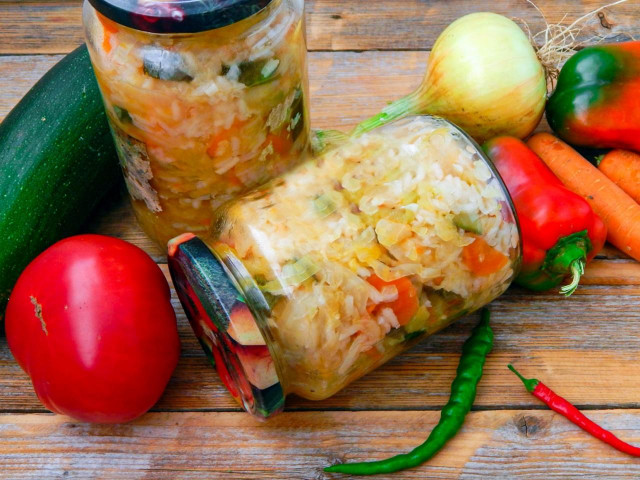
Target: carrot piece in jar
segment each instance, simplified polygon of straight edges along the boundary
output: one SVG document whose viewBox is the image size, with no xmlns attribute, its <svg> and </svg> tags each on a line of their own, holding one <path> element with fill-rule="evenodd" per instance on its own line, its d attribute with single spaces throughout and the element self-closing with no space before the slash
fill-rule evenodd
<svg viewBox="0 0 640 480">
<path fill-rule="evenodd" d="M 375 345 L 370 348 L 369 349 L 364 351 L 363 353 L 372 360 L 376 361 L 380 360 L 383 356 L 382 351 L 381 353 Z"/>
<path fill-rule="evenodd" d="M 274 151 L 279 154 L 283 154 L 287 153 L 291 149 L 292 143 L 289 139 L 272 133 L 269 133 L 266 140 L 265 145 L 269 145 L 270 142 Z"/>
<path fill-rule="evenodd" d="M 97 16 L 99 20 L 103 27 L 103 40 L 102 47 L 106 54 L 110 53 L 112 49 L 111 41 L 111 35 L 118 32 L 118 27 L 116 23 L 98 13 Z"/>
<path fill-rule="evenodd" d="M 229 128 L 218 132 L 217 134 L 213 135 L 209 141 L 209 145 L 207 149 L 207 154 L 212 158 L 219 156 L 230 156 L 232 153 L 230 139 L 234 137 L 240 138 L 240 131 L 244 127 L 245 122 L 236 118 Z M 222 142 L 226 142 L 226 145 L 222 145 Z M 219 152 L 219 148 L 224 151 Z"/>
<path fill-rule="evenodd" d="M 472 235 L 476 238 L 472 243 L 464 247 L 462 253 L 462 261 L 473 273 L 479 276 L 486 276 L 497 272 L 505 266 L 509 261 L 508 257 L 491 246 L 480 236 Z"/>
<path fill-rule="evenodd" d="M 378 304 L 373 307 L 370 313 L 374 314 L 380 311 L 384 308 L 390 308 L 394 313 L 400 325 L 406 325 L 416 313 L 419 307 L 418 292 L 411 282 L 407 277 L 402 277 L 392 281 L 386 282 L 373 273 L 367 280 L 370 284 L 380 291 L 386 286 L 395 286 L 399 295 L 396 300 L 389 302 L 383 302 Z"/>
</svg>

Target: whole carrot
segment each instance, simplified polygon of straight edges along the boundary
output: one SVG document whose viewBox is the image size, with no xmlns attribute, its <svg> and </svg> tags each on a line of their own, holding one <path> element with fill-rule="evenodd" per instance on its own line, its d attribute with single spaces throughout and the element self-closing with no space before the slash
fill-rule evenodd
<svg viewBox="0 0 640 480">
<path fill-rule="evenodd" d="M 601 217 L 608 229 L 608 241 L 625 253 L 640 261 L 640 205 L 607 177 L 571 147 L 549 133 L 540 133 L 531 137 L 527 143 L 530 148 L 545 162 L 554 173 L 569 189 L 582 196 L 589 202 L 595 212 Z"/>
<path fill-rule="evenodd" d="M 627 150 L 615 149 L 604 155 L 598 164 L 598 168 L 603 173 L 637 202 L 640 203 L 640 155 Z"/>
</svg>

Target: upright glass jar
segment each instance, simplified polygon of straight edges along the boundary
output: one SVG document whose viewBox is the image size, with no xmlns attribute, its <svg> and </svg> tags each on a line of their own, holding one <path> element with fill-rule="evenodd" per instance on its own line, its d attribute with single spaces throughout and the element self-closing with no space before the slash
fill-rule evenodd
<svg viewBox="0 0 640 480">
<path fill-rule="evenodd" d="M 513 205 L 503 183 L 490 161 L 469 137 L 447 121 L 426 115 L 399 120 L 340 145 L 306 162 L 266 186 L 223 206 L 216 212 L 211 236 L 202 239 L 186 233 L 169 242 L 169 264 L 174 283 L 193 329 L 230 390 L 249 412 L 265 417 L 280 409 L 286 394 L 291 393 L 310 399 L 323 399 L 459 317 L 480 308 L 504 292 L 517 273 L 520 262 L 520 235 Z"/>
<path fill-rule="evenodd" d="M 185 231 L 203 233 L 209 231 L 214 207 L 284 172 L 304 156 L 309 144 L 308 88 L 303 10 L 303 0 L 85 0 L 83 16 L 88 47 L 137 219 L 150 237 L 163 246 L 171 238 Z"/>
</svg>

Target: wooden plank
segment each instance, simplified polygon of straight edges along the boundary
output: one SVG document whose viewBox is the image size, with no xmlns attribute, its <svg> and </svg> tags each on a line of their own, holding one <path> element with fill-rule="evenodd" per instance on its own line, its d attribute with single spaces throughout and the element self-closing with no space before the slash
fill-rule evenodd
<svg viewBox="0 0 640 480">
<path fill-rule="evenodd" d="M 335 128 L 347 130 L 368 116 L 378 112 L 388 101 L 399 97 L 417 88 L 424 73 L 428 56 L 428 52 L 376 52 L 350 53 L 312 52 L 309 56 L 309 67 L 311 102 L 311 113 L 314 128 Z M 62 55 L 32 55 L 28 56 L 0 56 L 0 76 L 3 80 L 3 87 L 0 91 L 0 121 L 4 118 L 25 93 L 56 63 L 61 59 Z"/>
<path fill-rule="evenodd" d="M 597 256 L 597 258 L 624 259 L 630 259 L 630 257 L 611 245 L 606 244 L 601 252 Z"/>
<path fill-rule="evenodd" d="M 13 479 L 84 478 L 136 479 L 215 478 L 234 479 L 261 478 L 330 479 L 320 468 L 336 461 L 380 458 L 403 452 L 422 442 L 439 417 L 437 410 L 446 402 L 462 344 L 478 316 L 467 317 L 322 403 L 289 398 L 286 413 L 260 424 L 238 409 L 201 353 L 173 292 L 182 343 L 181 360 L 165 394 L 152 413 L 128 425 L 102 426 L 75 423 L 66 417 L 34 413 L 43 411 L 26 377 L 12 359 L 3 336 L 0 343 L 0 477 Z M 640 341 L 640 266 L 609 246 L 589 268 L 578 291 L 568 300 L 554 293 L 531 293 L 515 287 L 492 305 L 495 348 L 488 361 L 475 406 L 460 434 L 429 464 L 392 478 L 461 479 L 640 478 L 640 464 L 595 440 L 532 398 L 505 366 L 513 361 L 525 375 L 537 376 L 568 399 L 589 408 L 589 416 L 631 442 L 640 443 L 640 389 L 629 366 L 637 364 Z M 419 51 L 351 52 L 330 53 L 317 50 L 429 49 L 440 30 L 452 19 L 467 11 L 491 9 L 525 17 L 537 26 L 533 10 L 527 2 L 393 0 L 363 4 L 357 0 L 313 0 L 307 2 L 309 39 L 313 122 L 315 127 L 347 129 L 366 115 L 376 112 L 388 100 L 409 92 L 420 82 L 428 54 Z M 9 2 L 0 0 L 0 52 L 61 53 L 80 43 L 79 0 Z M 60 56 L 41 55 L 24 57 L 0 56 L 0 118 Z M 152 245 L 135 224 L 125 198 L 116 196 L 86 230 L 119 236 L 140 245 L 160 264 L 165 260 L 163 250 Z M 619 36 L 633 15 L 640 14 L 636 0 L 630 1 L 592 24 L 613 24 L 612 33 Z M 556 17 L 594 8 L 594 0 L 559 2 L 540 0 L 539 5 Z M 631 31 L 640 29 L 634 20 Z"/>
<path fill-rule="evenodd" d="M 420 84 L 424 75 L 429 54 L 421 51 L 371 51 L 367 52 L 309 52 L 309 63 L 312 127 L 318 129 L 337 129 L 348 131 L 360 121 L 380 111 L 389 101 L 400 98 L 416 89 Z M 0 91 L 0 122 L 25 93 L 56 63 L 61 59 L 63 55 L 28 55 L 26 56 L 0 56 L 0 76 L 3 80 L 3 87 Z M 536 131 L 550 130 L 544 118 Z M 624 256 L 618 252 L 614 254 L 619 258 L 629 258 Z"/>
<path fill-rule="evenodd" d="M 367 116 L 378 112 L 387 102 L 410 92 L 418 86 L 424 73 L 428 56 L 428 52 L 375 52 L 351 53 L 311 52 L 309 59 L 311 106 L 311 112 L 314 128 L 332 128 L 347 129 L 352 127 Z M 31 56 L 0 56 L 0 76 L 3 80 L 3 87 L 0 91 L 0 121 L 43 74 L 63 57 L 59 55 L 33 55 Z"/>
<path fill-rule="evenodd" d="M 378 112 L 390 101 L 401 97 L 415 90 L 421 83 L 429 56 L 428 52 L 414 51 L 372 51 L 368 52 L 309 52 L 309 62 L 312 127 L 318 129 L 337 129 L 348 131 L 360 121 Z M 0 122 L 26 92 L 56 63 L 61 59 L 63 55 L 28 55 L 26 56 L 0 56 L 0 77 L 4 80 L 3 87 L 0 91 Z M 544 118 L 536 131 L 550 130 Z M 619 258 L 629 258 L 619 253 L 609 252 Z"/>
<path fill-rule="evenodd" d="M 365 118 L 378 112 L 390 101 L 409 93 L 418 87 L 423 77 L 428 59 L 428 52 L 412 51 L 373 51 L 369 52 L 310 52 L 309 63 L 312 125 L 317 129 L 328 129 L 332 128 L 347 131 Z M 0 90 L 0 121 L 41 76 L 57 62 L 63 55 L 30 55 L 28 56 L 0 56 L 0 75 L 7 87 Z M 544 119 L 538 127 L 537 131 L 544 131 L 550 129 Z M 629 258 L 609 250 L 605 257 L 612 254 L 618 258 Z"/>
<path fill-rule="evenodd" d="M 640 286 L 618 286 L 614 288 L 585 285 L 569 298 L 553 293 L 533 294 L 514 287 L 492 304 L 492 323 L 495 334 L 495 347 L 488 359 L 476 406 L 481 407 L 531 407 L 537 401 L 515 383 L 516 378 L 505 366 L 511 362 L 530 374 L 535 375 L 576 403 L 602 407 L 640 406 L 640 384 L 629 375 L 629 366 L 640 361 Z M 438 409 L 445 403 L 458 361 L 462 344 L 477 320 L 477 315 L 472 315 L 461 320 L 359 380 L 329 399 L 317 403 L 290 396 L 286 405 L 291 410 L 348 409 Z M 234 410 L 238 409 L 206 359 L 193 335 L 174 293 L 173 303 L 178 313 L 179 330 L 182 343 L 182 355 L 177 369 L 156 410 Z M 33 393 L 28 378 L 13 360 L 6 344 L 6 339 L 0 338 L 0 412 L 42 411 L 42 407 Z"/>
<path fill-rule="evenodd" d="M 439 412 L 320 412 L 284 414 L 265 423 L 259 423 L 243 413 L 166 413 L 150 414 L 130 424 L 113 426 L 77 424 L 64 417 L 47 415 L 0 415 L 0 466 L 4 475 L 12 479 L 72 479 L 103 478 L 127 480 L 149 478 L 160 480 L 213 478 L 236 479 L 259 479 L 290 478 L 300 480 L 328 480 L 342 476 L 325 474 L 321 469 L 336 462 L 382 458 L 407 451 L 422 442 L 439 419 Z M 460 432 L 432 460 L 420 467 L 380 478 L 409 479 L 453 479 L 476 480 L 490 478 L 529 480 L 604 478 L 621 480 L 639 478 L 640 463 L 593 438 L 559 415 L 547 410 L 508 410 L 470 413 Z M 598 411 L 587 412 L 591 418 L 631 442 L 640 443 L 640 410 Z"/>
<path fill-rule="evenodd" d="M 516 2 L 509 0 L 484 0 L 469 2 L 464 0 L 438 1 L 412 0 L 395 0 L 384 2 L 369 2 L 364 9 L 361 0 L 306 0 L 308 45 L 310 50 L 429 50 L 442 30 L 456 18 L 475 11 L 492 11 L 517 19 L 526 18 L 531 32 L 537 32 L 545 28 L 542 17 L 531 4 L 523 0 Z M 70 51 L 83 41 L 81 21 L 81 0 L 29 1 L 0 1 L 0 54 L 64 53 Z M 613 42 L 640 36 L 640 26 L 635 20 L 639 11 L 638 3 L 632 0 L 624 4 L 606 9 L 600 17 L 592 16 L 578 36 L 578 41 L 585 41 L 596 35 L 610 36 Z M 570 0 L 559 2 L 552 0 L 538 0 L 536 3 L 551 23 L 570 22 L 608 3 L 601 0 Z"/>
<path fill-rule="evenodd" d="M 82 0 L 76 0 L 72 2 L 62 1 L 38 2 L 24 1 L 0 3 L 0 54 L 24 54 L 37 53 L 42 54 L 67 53 L 82 43 L 84 39 L 82 28 Z"/>
<path fill-rule="evenodd" d="M 384 2 L 369 2 L 365 9 L 359 0 L 317 0 L 309 3 L 308 28 L 311 48 L 329 50 L 354 50 L 387 49 L 430 50 L 438 36 L 451 22 L 467 13 L 489 11 L 505 15 L 521 23 L 524 18 L 532 34 L 542 30 L 546 27 L 541 15 L 530 2 L 507 0 L 484 0 L 471 2 L 463 0 L 432 1 L 420 0 L 396 0 Z M 594 16 L 589 19 L 576 39 L 580 42 L 588 40 L 595 35 L 609 36 L 613 39 L 624 39 L 631 35 L 637 38 L 640 28 L 636 20 L 640 9 L 637 2 L 632 1 L 606 10 L 602 17 Z M 538 0 L 534 2 L 544 14 L 549 23 L 562 23 L 564 18 L 569 23 L 608 3 L 600 0 L 575 1 L 569 0 L 559 2 L 552 0 Z"/>
<path fill-rule="evenodd" d="M 640 285 L 640 263 L 634 260 L 603 260 L 595 259 L 587 268 L 581 283 L 584 285 L 588 284 L 609 285 Z"/>
<path fill-rule="evenodd" d="M 56 63 L 63 57 L 60 55 L 55 55 L 47 56 L 0 56 L 0 77 L 1 81 L 0 96 L 0 120 L 1 122 L 14 106 L 35 83 Z"/>
</svg>

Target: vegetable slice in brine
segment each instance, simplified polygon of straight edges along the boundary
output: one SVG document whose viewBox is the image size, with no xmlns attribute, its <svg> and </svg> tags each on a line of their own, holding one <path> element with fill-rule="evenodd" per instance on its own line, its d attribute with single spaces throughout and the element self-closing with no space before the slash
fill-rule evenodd
<svg viewBox="0 0 640 480">
<path fill-rule="evenodd" d="M 184 81 L 189 82 L 194 79 L 188 72 L 183 57 L 178 53 L 163 49 L 159 47 L 152 46 L 142 49 L 143 63 L 143 70 L 146 75 L 162 80 L 179 81 Z"/>
<path fill-rule="evenodd" d="M 235 77 L 234 79 L 248 87 L 259 85 L 272 81 L 277 77 L 276 73 L 280 63 L 279 59 L 273 58 L 268 59 L 261 59 L 250 61 L 244 61 L 234 65 L 222 65 L 221 75 Z"/>
</svg>

